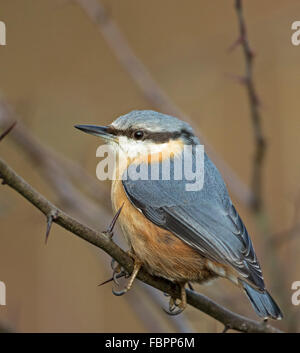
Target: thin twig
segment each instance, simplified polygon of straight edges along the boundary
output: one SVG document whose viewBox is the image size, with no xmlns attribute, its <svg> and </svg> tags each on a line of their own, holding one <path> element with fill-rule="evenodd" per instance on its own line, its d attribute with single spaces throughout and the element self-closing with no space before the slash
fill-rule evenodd
<svg viewBox="0 0 300 353">
<path fill-rule="evenodd" d="M 255 86 L 253 74 L 253 70 L 254 54 L 249 43 L 247 28 L 243 10 L 243 4 L 242 0 L 235 0 L 235 6 L 239 27 L 239 39 L 233 47 L 236 47 L 239 43 L 242 47 L 245 61 L 245 71 L 244 84 L 247 90 L 251 118 L 254 134 L 254 141 L 255 147 L 253 162 L 252 180 L 251 181 L 254 200 L 252 207 L 256 214 L 256 220 L 264 239 L 265 244 L 265 248 L 269 255 L 268 258 L 269 266 L 273 283 L 278 283 L 278 277 L 281 281 L 281 285 L 277 285 L 277 293 L 279 298 L 282 303 L 287 303 L 287 294 L 283 289 L 288 287 L 283 284 L 288 280 L 284 271 L 287 267 L 286 261 L 281 261 L 277 253 L 278 249 L 275 243 L 271 239 L 270 228 L 266 211 L 263 202 L 263 169 L 265 161 L 266 149 L 266 142 L 263 131 L 262 126 L 261 106 Z"/>
<path fill-rule="evenodd" d="M 56 214 L 56 218 L 53 221 L 67 230 L 103 250 L 113 258 L 130 274 L 133 269 L 133 261 L 130 256 L 114 243 L 104 233 L 98 232 L 83 224 L 68 215 L 54 205 L 38 192 L 15 172 L 12 168 L 7 165 L 4 161 L 0 159 L 0 178 L 4 180 L 6 184 L 15 190 L 29 201 L 33 205 L 41 211 L 46 217 L 52 214 Z M 267 324 L 254 321 L 230 311 L 202 295 L 190 290 L 186 290 L 188 303 L 203 312 L 219 321 L 231 329 L 243 332 L 267 332 L 271 333 L 280 332 L 279 330 Z M 158 277 L 152 276 L 142 268 L 138 276 L 140 280 L 166 293 L 178 298 L 180 295 L 180 289 L 173 283 Z"/>
<path fill-rule="evenodd" d="M 255 87 L 253 76 L 253 66 L 254 54 L 250 47 L 248 38 L 246 25 L 243 13 L 242 0 L 235 0 L 235 6 L 237 14 L 239 26 L 239 37 L 230 48 L 230 51 L 240 44 L 242 46 L 245 60 L 245 76 L 243 81 L 247 89 L 248 96 L 251 113 L 251 117 L 255 141 L 255 150 L 253 162 L 252 183 L 252 188 L 254 195 L 252 206 L 255 211 L 259 211 L 262 207 L 262 173 L 264 160 L 266 149 L 266 143 L 262 128 L 262 120 L 260 112 L 260 104 Z"/>
</svg>

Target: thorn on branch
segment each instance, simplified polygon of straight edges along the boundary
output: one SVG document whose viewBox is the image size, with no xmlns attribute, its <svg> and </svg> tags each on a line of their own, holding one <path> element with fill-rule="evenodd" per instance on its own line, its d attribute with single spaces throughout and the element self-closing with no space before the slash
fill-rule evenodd
<svg viewBox="0 0 300 353">
<path fill-rule="evenodd" d="M 122 205 L 114 216 L 107 230 L 106 230 L 102 232 L 108 235 L 111 240 L 113 236 L 114 235 L 113 230 L 117 221 L 118 218 L 121 212 L 124 205 L 124 201 Z"/>
<path fill-rule="evenodd" d="M 113 277 L 109 278 L 109 279 L 104 281 L 99 284 L 98 285 L 98 286 L 102 286 L 113 281 Z"/>
<path fill-rule="evenodd" d="M 239 36 L 228 48 L 228 53 L 230 53 L 234 51 L 238 46 L 242 44 L 245 39 L 245 37 L 243 36 Z"/>
<path fill-rule="evenodd" d="M 17 121 L 14 121 L 0 136 L 0 141 L 4 139 L 11 131 L 15 126 L 17 123 Z"/>
<path fill-rule="evenodd" d="M 117 274 L 114 276 L 113 276 L 107 280 L 106 280 L 98 285 L 98 286 L 102 286 L 115 280 L 116 279 L 118 279 L 123 277 L 127 274 L 124 272 L 124 271 Z"/>
<path fill-rule="evenodd" d="M 46 231 L 45 244 L 47 244 L 48 239 L 53 222 L 53 221 L 57 219 L 58 213 L 57 211 L 51 211 L 47 217 L 47 227 Z"/>
</svg>

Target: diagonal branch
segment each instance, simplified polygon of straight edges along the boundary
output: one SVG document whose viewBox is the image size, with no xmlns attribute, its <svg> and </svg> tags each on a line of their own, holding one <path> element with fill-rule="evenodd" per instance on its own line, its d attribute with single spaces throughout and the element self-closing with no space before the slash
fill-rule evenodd
<svg viewBox="0 0 300 353">
<path fill-rule="evenodd" d="M 4 129 L 0 141 L 9 134 L 12 139 L 21 150 L 33 163 L 48 182 L 55 194 L 58 198 L 59 204 L 69 211 L 80 220 L 88 223 L 93 226 L 98 226 L 100 222 L 111 217 L 110 212 L 107 207 L 105 200 L 109 199 L 109 195 L 99 181 L 86 172 L 80 165 L 64 156 L 59 155 L 50 147 L 44 144 L 22 123 L 21 118 L 8 103 L 0 98 L 0 128 Z M 160 332 L 164 332 L 165 326 L 161 320 L 157 321 L 157 313 L 152 312 L 142 301 L 136 302 L 136 304 L 133 308 L 137 315 L 144 318 L 144 322 L 150 331 L 154 328 Z M 166 319 L 167 325 L 172 325 L 172 329 L 181 332 L 187 332 L 192 330 L 186 320 L 182 317 L 173 316 Z M 151 286 L 147 290 L 148 294 L 154 302 L 160 304 L 160 299 L 157 292 Z M 47 217 L 46 240 L 48 239 L 49 234 L 55 213 Z M 129 301 L 133 300 L 145 290 L 142 286 L 138 286 L 136 292 L 125 299 Z M 80 190 L 75 185 L 75 181 L 80 182 Z M 14 127 L 14 121 L 18 121 L 18 125 Z M 84 194 L 87 193 L 89 197 Z"/>
<path fill-rule="evenodd" d="M 133 262 L 131 258 L 107 236 L 103 233 L 96 231 L 71 217 L 59 209 L 31 186 L 23 179 L 10 167 L 0 158 L 0 178 L 3 179 L 4 184 L 9 186 L 19 193 L 44 214 L 48 218 L 55 213 L 52 221 L 81 238 L 103 250 L 113 258 L 130 273 L 133 271 Z M 187 297 L 188 303 L 198 309 L 222 323 L 228 328 L 243 332 L 262 332 L 271 333 L 280 332 L 279 330 L 265 323 L 257 322 L 232 312 L 200 294 L 187 289 Z M 151 275 L 142 268 L 137 278 L 142 281 L 164 292 L 176 297 L 180 296 L 179 288 L 172 282 Z"/>
</svg>

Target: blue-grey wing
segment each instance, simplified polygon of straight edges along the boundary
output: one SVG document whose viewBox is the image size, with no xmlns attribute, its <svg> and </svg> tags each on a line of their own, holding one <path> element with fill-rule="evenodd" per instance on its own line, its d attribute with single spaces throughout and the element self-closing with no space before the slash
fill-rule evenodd
<svg viewBox="0 0 300 353">
<path fill-rule="evenodd" d="M 136 208 L 140 209 L 147 218 L 157 225 L 168 230 L 197 251 L 204 257 L 220 263 L 232 266 L 242 277 L 261 289 L 265 288 L 261 270 L 255 254 L 251 240 L 243 223 L 231 201 L 221 175 L 205 153 L 204 172 L 204 184 L 202 189 L 198 191 L 186 191 L 186 184 L 191 182 L 184 179 L 175 181 L 171 176 L 171 180 L 133 180 L 128 172 L 123 181 L 123 185 L 128 197 Z M 171 160 L 171 175 L 174 165 L 174 160 Z"/>
</svg>

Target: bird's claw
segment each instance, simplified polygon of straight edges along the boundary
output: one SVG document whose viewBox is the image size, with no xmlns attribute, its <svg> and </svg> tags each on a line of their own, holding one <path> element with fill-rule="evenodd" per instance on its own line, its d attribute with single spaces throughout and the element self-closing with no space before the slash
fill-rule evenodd
<svg viewBox="0 0 300 353">
<path fill-rule="evenodd" d="M 178 304 L 177 299 L 175 299 L 171 297 L 169 303 L 169 310 L 168 310 L 164 308 L 163 309 L 167 314 L 173 316 L 178 315 L 184 311 L 185 307 L 184 303 L 181 299 Z"/>
<path fill-rule="evenodd" d="M 125 278 L 129 278 L 129 280 L 126 286 L 123 290 L 119 291 L 116 291 L 113 287 L 112 292 L 112 293 L 117 296 L 121 296 L 125 294 L 128 290 L 129 291 L 142 265 L 141 261 L 134 256 L 133 254 L 129 253 L 134 259 L 134 267 L 132 272 L 130 276 L 119 264 L 115 267 L 113 269 L 113 277 L 114 281 L 118 286 L 119 284 L 117 280 L 116 282 L 116 279 L 118 275 L 118 273 L 123 272 L 125 277 Z M 112 266 L 114 266 L 114 262 L 113 261 Z M 114 274 L 117 273 L 117 275 Z"/>
<path fill-rule="evenodd" d="M 111 263 L 111 267 L 113 271 L 113 280 L 116 285 L 119 286 L 119 282 L 118 279 L 123 277 L 128 278 L 129 276 L 128 272 L 124 270 L 124 268 L 119 265 L 116 261 L 117 260 L 112 259 Z"/>
<path fill-rule="evenodd" d="M 113 272 L 113 280 L 116 285 L 119 286 L 119 282 L 118 279 L 122 277 L 129 278 L 130 275 L 118 264 L 114 269 Z M 128 291 L 127 287 L 126 286 L 123 290 L 119 291 L 116 291 L 113 287 L 112 289 L 112 293 L 116 296 L 121 296 L 124 294 Z"/>
<path fill-rule="evenodd" d="M 114 269 L 114 264 L 115 266 L 116 260 L 113 258 L 112 258 L 111 263 L 111 269 Z"/>
<path fill-rule="evenodd" d="M 184 310 L 184 308 L 179 308 L 179 309 L 175 311 L 171 311 L 173 312 L 167 310 L 163 308 L 164 312 L 169 315 L 171 316 L 175 316 L 181 314 Z"/>
<path fill-rule="evenodd" d="M 185 283 L 181 283 L 180 286 L 181 294 L 181 298 L 179 299 L 173 298 L 175 297 L 170 296 L 169 305 L 169 310 L 168 310 L 164 308 L 163 309 L 168 315 L 172 315 L 173 316 L 178 315 L 184 311 L 187 305 L 187 301 L 185 289 Z"/>
<path fill-rule="evenodd" d="M 126 286 L 123 290 L 119 291 L 116 291 L 113 287 L 112 289 L 112 293 L 116 296 L 121 296 L 125 294 L 128 290 Z"/>
<path fill-rule="evenodd" d="M 119 283 L 118 278 L 120 278 L 118 275 L 120 274 L 120 270 L 118 273 L 118 271 L 114 271 L 113 274 L 113 280 L 116 285 L 119 286 Z"/>
<path fill-rule="evenodd" d="M 110 238 L 108 239 L 112 239 L 114 234 L 113 231 L 111 231 L 108 229 L 101 232 L 106 235 L 108 237 Z"/>
</svg>

